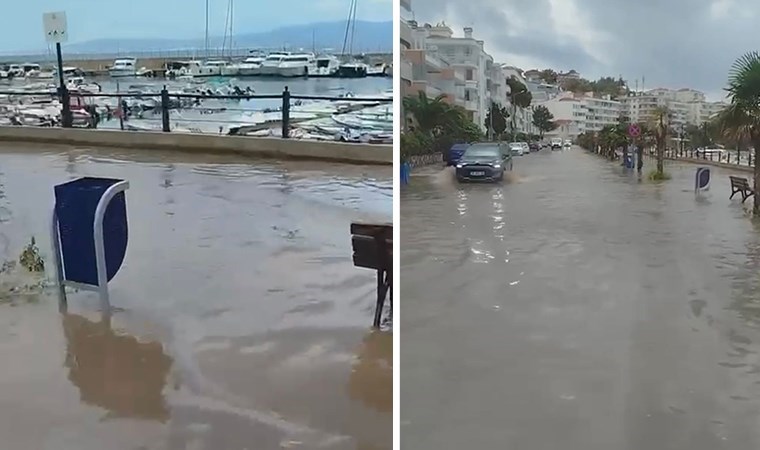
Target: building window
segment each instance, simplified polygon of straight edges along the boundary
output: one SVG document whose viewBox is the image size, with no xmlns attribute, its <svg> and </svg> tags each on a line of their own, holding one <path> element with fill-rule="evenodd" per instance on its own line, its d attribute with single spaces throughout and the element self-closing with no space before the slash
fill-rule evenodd
<svg viewBox="0 0 760 450">
<path fill-rule="evenodd" d="M 473 70 L 471 69 L 466 69 L 466 80 L 470 81 L 473 80 Z"/>
<path fill-rule="evenodd" d="M 465 99 L 466 101 L 470 101 L 471 100 L 470 95 L 470 91 L 466 90 L 465 93 Z"/>
</svg>

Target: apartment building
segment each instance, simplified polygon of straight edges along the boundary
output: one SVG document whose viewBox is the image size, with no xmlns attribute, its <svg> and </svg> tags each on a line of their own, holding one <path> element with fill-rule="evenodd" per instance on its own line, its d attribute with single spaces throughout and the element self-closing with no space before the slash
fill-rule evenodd
<svg viewBox="0 0 760 450">
<path fill-rule="evenodd" d="M 687 88 L 675 90 L 659 88 L 641 93 L 636 93 L 623 99 L 624 111 L 632 121 L 645 123 L 655 119 L 655 111 L 659 108 L 666 108 L 670 114 L 670 122 L 674 125 L 699 125 L 711 119 L 727 105 L 721 102 L 707 102 L 703 92 Z"/>
<path fill-rule="evenodd" d="M 620 116 L 624 113 L 623 103 L 608 97 L 601 98 L 595 97 L 590 93 L 578 95 L 566 92 L 547 101 L 540 103 L 552 113 L 556 122 L 561 126 L 551 135 L 559 135 L 564 138 L 573 138 L 581 133 L 590 131 L 595 132 L 602 130 L 605 126 L 617 124 Z"/>
<path fill-rule="evenodd" d="M 448 62 L 453 69 L 457 77 L 461 77 L 464 82 L 464 94 L 463 105 L 471 120 L 478 125 L 485 131 L 485 119 L 492 97 L 493 90 L 499 91 L 499 84 L 494 82 L 493 76 L 497 73 L 494 67 L 493 57 L 484 51 L 484 41 L 474 39 L 473 34 L 473 29 L 469 27 L 464 28 L 464 37 L 455 37 L 452 29 L 444 23 L 433 26 L 428 24 L 418 28 L 424 31 L 428 48 L 435 48 L 438 56 Z"/>
</svg>

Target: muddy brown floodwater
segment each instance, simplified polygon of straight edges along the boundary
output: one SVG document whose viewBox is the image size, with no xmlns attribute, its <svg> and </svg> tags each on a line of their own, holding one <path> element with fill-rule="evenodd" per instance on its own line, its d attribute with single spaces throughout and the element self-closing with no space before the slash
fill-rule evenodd
<svg viewBox="0 0 760 450">
<path fill-rule="evenodd" d="M 281 163 L 226 157 L 161 152 L 78 149 L 1 144 L 0 149 L 0 261 L 16 258 L 32 235 L 49 261 L 48 227 L 53 185 L 80 176 L 101 176 L 128 179 L 127 203 L 130 239 L 124 266 L 109 286 L 116 313 L 108 321 L 98 312 L 98 299 L 91 293 L 71 293 L 67 308 L 59 310 L 56 298 L 50 293 L 0 304 L 0 358 L 4 362 L 0 377 L 0 433 L 3 449 L 346 449 L 390 449 L 392 445 L 392 341 L 390 329 L 371 332 L 375 285 L 374 273 L 352 266 L 349 225 L 353 219 L 392 220 L 392 170 L 319 163 Z"/>
<path fill-rule="evenodd" d="M 760 226 L 748 218 L 739 200 L 729 201 L 728 171 L 714 168 L 711 190 L 697 198 L 694 193 L 695 165 L 667 164 L 673 178 L 659 187 L 624 172 L 621 167 L 576 149 L 559 152 L 543 151 L 516 159 L 512 181 L 501 185 L 457 185 L 446 172 L 421 172 L 401 194 L 401 292 L 404 300 L 401 313 L 402 344 L 400 348 L 401 440 L 404 450 L 477 449 L 553 450 L 666 449 L 681 450 L 760 449 Z"/>
</svg>

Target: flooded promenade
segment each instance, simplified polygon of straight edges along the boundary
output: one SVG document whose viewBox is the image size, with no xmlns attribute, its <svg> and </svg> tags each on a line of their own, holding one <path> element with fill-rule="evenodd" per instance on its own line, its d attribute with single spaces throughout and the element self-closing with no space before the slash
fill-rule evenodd
<svg viewBox="0 0 760 450">
<path fill-rule="evenodd" d="M 371 332 L 375 285 L 374 272 L 352 267 L 349 222 L 361 219 L 389 221 L 392 214 L 392 174 L 390 169 L 332 164 L 261 161 L 234 157 L 160 152 L 28 147 L 3 143 L 0 147 L 0 261 L 15 259 L 33 235 L 49 262 L 49 219 L 54 185 L 81 176 L 118 177 L 131 182 L 126 194 L 130 236 L 125 265 L 110 285 L 111 301 L 116 310 L 110 323 L 101 320 L 96 294 L 70 293 L 67 311 L 61 311 L 52 292 L 4 300 L 0 306 L 0 355 L 6 367 L 0 374 L 0 434 L 7 449 L 317 449 L 390 449 L 392 445 L 392 339 L 390 331 Z"/>
<path fill-rule="evenodd" d="M 448 172 L 420 172 L 402 194 L 401 290 L 403 297 L 401 363 L 401 430 L 403 450 L 490 448 L 545 450 L 662 449 L 715 450 L 760 448 L 760 389 L 760 224 L 753 224 L 738 201 L 729 201 L 728 171 L 714 167 L 712 189 L 697 199 L 693 191 L 696 165 L 667 164 L 672 180 L 658 186 L 624 173 L 619 166 L 575 149 L 559 152 L 543 151 L 516 159 L 512 180 L 502 185 L 456 185 Z"/>
</svg>

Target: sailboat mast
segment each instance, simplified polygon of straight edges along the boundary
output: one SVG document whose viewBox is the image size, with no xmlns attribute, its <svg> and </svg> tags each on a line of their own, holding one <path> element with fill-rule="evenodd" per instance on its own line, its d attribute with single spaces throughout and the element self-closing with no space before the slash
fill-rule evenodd
<svg viewBox="0 0 760 450">
<path fill-rule="evenodd" d="M 206 0 L 205 7 L 206 5 L 205 18 L 205 48 L 206 58 L 208 58 L 209 54 L 209 0 Z"/>
</svg>

